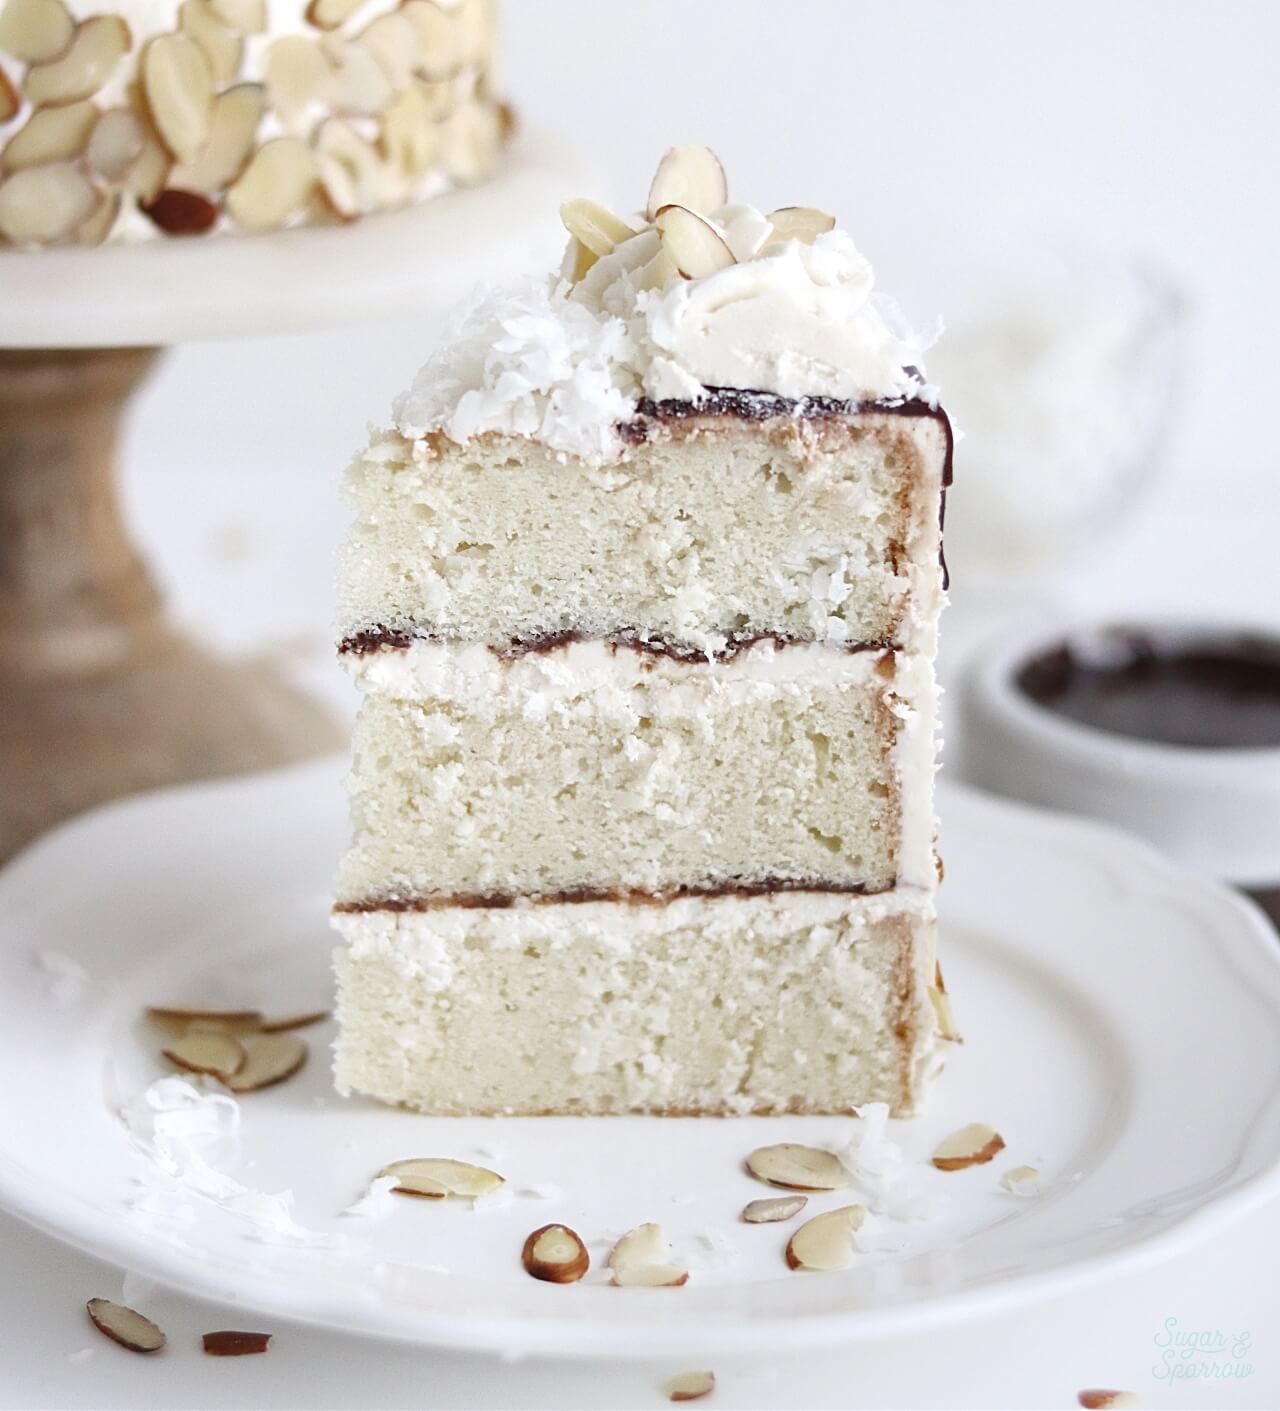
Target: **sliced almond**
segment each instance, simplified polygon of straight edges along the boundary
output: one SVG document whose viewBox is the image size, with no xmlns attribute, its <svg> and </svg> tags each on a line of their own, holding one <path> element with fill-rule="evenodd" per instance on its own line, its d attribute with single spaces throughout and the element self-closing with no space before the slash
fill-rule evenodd
<svg viewBox="0 0 1280 1411">
<path fill-rule="evenodd" d="M 270 1034 L 300 1029 L 326 1021 L 330 1016 L 329 1010 L 301 1012 L 263 1019 L 261 1026 L 261 1033 Z"/>
<path fill-rule="evenodd" d="M 709 215 L 727 203 L 728 195 L 727 181 L 722 164 L 711 150 L 703 146 L 682 146 L 669 149 L 660 162 L 650 189 L 646 211 L 647 217 L 653 221 L 664 207 L 675 205 L 703 215 Z"/>
<path fill-rule="evenodd" d="M 148 1020 L 172 1032 L 181 1033 L 196 1024 L 206 1028 L 218 1028 L 230 1033 L 252 1032 L 261 1028 L 263 1017 L 260 1011 L 247 1009 L 227 1010 L 161 1006 L 149 1006 L 145 1012 Z M 116 174 L 108 170 L 102 173 L 109 176 Z M 116 114 L 104 114 L 104 119 Z"/>
<path fill-rule="evenodd" d="M 1012 1194 L 1020 1196 L 1031 1196 L 1039 1191 L 1042 1179 L 1040 1173 L 1036 1168 L 1026 1165 L 1022 1165 L 1010 1169 L 1003 1174 L 1000 1183 L 1003 1189 Z"/>
<path fill-rule="evenodd" d="M 303 1067 L 308 1056 L 308 1045 L 291 1033 L 248 1035 L 242 1042 L 246 1057 L 243 1067 L 232 1076 L 224 1080 L 228 1088 L 234 1093 L 248 1093 L 271 1087 L 292 1077 Z"/>
<path fill-rule="evenodd" d="M 419 65 L 420 31 L 410 15 L 400 8 L 380 16 L 362 30 L 354 41 L 371 52 L 396 90 L 403 90 L 412 82 Z"/>
<path fill-rule="evenodd" d="M 68 239 L 97 209 L 97 191 L 74 164 L 54 163 L 17 172 L 0 182 L 0 236 L 17 245 L 53 244 Z"/>
<path fill-rule="evenodd" d="M 582 245 L 598 258 L 607 255 L 620 244 L 631 238 L 636 233 L 627 223 L 600 204 L 584 198 L 564 202 L 560 208 L 560 217 L 567 231 Z"/>
<path fill-rule="evenodd" d="M 264 78 L 270 106 L 287 126 L 296 131 L 301 131 L 308 127 L 307 116 L 310 107 L 321 102 L 329 76 L 329 65 L 317 42 L 304 36 L 290 35 L 274 40 L 265 51 Z"/>
<path fill-rule="evenodd" d="M 217 16 L 226 24 L 240 33 L 246 35 L 264 33 L 267 27 L 267 0 L 210 0 L 211 7 Z"/>
<path fill-rule="evenodd" d="M 953 1171 L 989 1163 L 1005 1146 L 1003 1138 L 988 1124 L 971 1124 L 950 1135 L 938 1146 L 932 1158 L 932 1163 L 938 1170 Z"/>
<path fill-rule="evenodd" d="M 391 1163 L 377 1173 L 377 1177 L 393 1177 L 398 1181 L 393 1193 L 428 1199 L 460 1198 L 473 1199 L 490 1194 L 505 1184 L 504 1178 L 493 1171 L 464 1162 L 443 1158 L 416 1158 Z"/>
<path fill-rule="evenodd" d="M 421 85 L 413 84 L 400 93 L 388 109 L 383 119 L 381 135 L 381 150 L 385 159 L 408 186 L 417 182 L 435 165 L 439 158 L 442 143 L 430 110 L 430 102 Z"/>
<path fill-rule="evenodd" d="M 802 1211 L 807 1204 L 807 1197 L 800 1195 L 786 1197 L 756 1199 L 745 1205 L 740 1218 L 746 1223 L 775 1223 L 789 1220 Z"/>
<path fill-rule="evenodd" d="M 77 244 L 88 247 L 100 245 L 108 238 L 118 218 L 122 202 L 119 192 L 104 192 L 99 194 L 98 206 L 92 214 L 76 228 L 75 239 Z"/>
<path fill-rule="evenodd" d="M 654 221 L 664 248 L 673 258 L 681 276 L 687 279 L 703 278 L 736 263 L 731 250 L 717 229 L 700 215 L 680 205 L 666 205 L 658 213 Z"/>
<path fill-rule="evenodd" d="M 452 13 L 445 10 L 433 0 L 406 0 L 402 10 L 414 23 L 418 36 L 418 68 L 423 77 L 434 80 L 444 79 L 455 73 L 462 63 L 461 49 L 463 37 Z"/>
<path fill-rule="evenodd" d="M 3 152 L 3 169 L 11 171 L 52 162 L 68 160 L 82 153 L 98 116 L 98 110 L 92 102 L 85 100 L 77 103 L 36 110 L 24 125 L 10 139 Z"/>
<path fill-rule="evenodd" d="M 641 269 L 635 279 L 633 285 L 637 292 L 664 289 L 676 279 L 680 277 L 680 271 L 669 251 L 661 247 L 657 252 Z"/>
<path fill-rule="evenodd" d="M 25 98 L 35 106 L 69 103 L 91 97 L 108 81 L 119 62 L 130 49 L 132 41 L 131 31 L 123 19 L 113 15 L 98 15 L 87 19 L 78 25 L 66 50 L 46 63 L 34 65 L 27 72 L 23 85 Z"/>
<path fill-rule="evenodd" d="M 199 45 L 209 63 L 216 84 L 222 85 L 232 82 L 239 74 L 245 47 L 244 36 L 225 22 L 217 13 L 210 0 L 183 0 L 180 10 L 181 31 Z"/>
<path fill-rule="evenodd" d="M 494 37 L 494 17 L 492 0 L 460 0 L 453 13 L 456 35 L 456 51 L 459 62 L 464 65 L 479 66 L 487 61 L 493 49 Z"/>
<path fill-rule="evenodd" d="M 746 1168 L 750 1173 L 768 1184 L 791 1190 L 813 1191 L 842 1189 L 850 1184 L 851 1176 L 837 1155 L 826 1150 L 793 1144 L 777 1144 L 756 1149 L 746 1159 Z"/>
<path fill-rule="evenodd" d="M 110 181 L 122 180 L 142 154 L 148 138 L 148 133 L 141 119 L 129 109 L 121 108 L 106 111 L 97 118 L 85 150 L 88 162 L 95 172 Z M 148 1014 L 166 1027 L 183 1029 L 192 1019 L 181 1017 L 181 1011 L 165 1011 L 149 1010 Z"/>
<path fill-rule="evenodd" d="M 376 149 L 366 141 L 345 120 L 332 118 L 320 125 L 315 141 L 317 170 L 324 192 L 337 214 L 344 219 L 351 220 L 380 208 L 385 184 L 383 164 Z"/>
<path fill-rule="evenodd" d="M 812 244 L 817 237 L 834 229 L 836 224 L 834 217 L 815 208 L 801 207 L 784 207 L 770 213 L 767 218 L 772 226 L 772 233 L 766 244 L 787 242 L 797 240 L 806 245 Z"/>
<path fill-rule="evenodd" d="M 1084 1389 L 1077 1393 L 1078 1404 L 1088 1411 L 1108 1411 L 1112 1408 L 1137 1408 L 1141 1403 L 1135 1393 L 1122 1390 L 1100 1389 Z"/>
<path fill-rule="evenodd" d="M 55 58 L 65 50 L 71 41 L 76 24 L 62 0 L 6 0 L 0 7 L 0 51 L 26 63 L 43 63 Z"/>
<path fill-rule="evenodd" d="M 939 1038 L 949 1042 L 962 1043 L 963 1039 L 957 1027 L 949 995 L 943 990 L 930 986 L 929 996 L 934 1012 Z"/>
<path fill-rule="evenodd" d="M 579 241 L 575 238 L 570 238 L 563 255 L 560 273 L 562 278 L 574 284 L 582 280 L 597 261 L 597 256 Z"/>
<path fill-rule="evenodd" d="M 180 164 L 173 169 L 169 180 L 175 187 L 211 196 L 217 194 L 233 183 L 242 172 L 253 151 L 259 126 L 266 109 L 266 95 L 263 86 L 255 84 L 241 84 L 226 90 L 215 99 L 209 141 L 195 161 L 188 165 Z M 261 1028 L 268 1030 L 267 1022 L 263 1021 Z"/>
<path fill-rule="evenodd" d="M 125 189 L 141 202 L 151 201 L 165 187 L 172 163 L 168 151 L 149 126 L 143 126 L 144 138 L 142 151 L 127 169 L 124 179 Z"/>
<path fill-rule="evenodd" d="M 316 167 L 311 151 L 303 142 L 293 138 L 280 138 L 265 143 L 252 157 L 244 171 L 227 192 L 226 207 L 238 224 L 248 230 L 260 231 L 278 228 L 307 203 L 316 183 Z"/>
<path fill-rule="evenodd" d="M 247 1331 L 223 1330 L 202 1334 L 202 1346 L 206 1355 L 222 1357 L 259 1354 L 268 1351 L 273 1334 Z"/>
<path fill-rule="evenodd" d="M 144 51 L 141 66 L 142 88 L 151 117 L 164 144 L 177 161 L 193 162 L 209 139 L 212 124 L 215 84 L 213 71 L 201 46 L 184 34 L 166 34 L 150 40 Z"/>
<path fill-rule="evenodd" d="M 0 123 L 8 122 L 15 116 L 21 106 L 21 98 L 2 68 L 0 68 Z"/>
<path fill-rule="evenodd" d="M 93 1298 L 86 1305 L 88 1314 L 95 1327 L 111 1339 L 131 1351 L 139 1353 L 155 1353 L 166 1345 L 166 1336 L 158 1326 L 131 1308 L 100 1298 Z"/>
<path fill-rule="evenodd" d="M 331 30 L 340 27 L 362 7 L 366 0 L 310 0 L 306 13 L 307 20 L 319 29 Z"/>
<path fill-rule="evenodd" d="M 143 211 L 159 228 L 172 235 L 190 235 L 204 233 L 215 225 L 219 214 L 218 207 L 202 194 L 173 188 L 167 188 L 160 191 L 154 199 L 142 205 Z"/>
<path fill-rule="evenodd" d="M 522 1262 L 525 1269 L 533 1278 L 552 1283 L 571 1283 L 579 1281 L 588 1271 L 590 1262 L 587 1248 L 576 1232 L 563 1224 L 548 1224 L 532 1232 L 525 1241 L 522 1252 Z"/>
<path fill-rule="evenodd" d="M 213 1075 L 223 1081 L 228 1081 L 245 1067 L 247 1056 L 245 1049 L 233 1035 L 215 1030 L 197 1030 L 193 1029 L 176 1038 L 163 1051 L 164 1056 L 177 1067 L 190 1072 Z"/>
<path fill-rule="evenodd" d="M 659 1225 L 646 1222 L 625 1235 L 615 1244 L 608 1261 L 613 1284 L 620 1287 L 678 1287 L 687 1283 L 689 1275 L 687 1270 L 671 1262 L 670 1247 Z"/>
<path fill-rule="evenodd" d="M 785 1252 L 788 1266 L 794 1270 L 832 1271 L 850 1267 L 856 1256 L 854 1236 L 866 1216 L 865 1207 L 855 1204 L 826 1212 L 807 1221 L 796 1230 L 789 1241 Z"/>
<path fill-rule="evenodd" d="M 442 156 L 444 168 L 452 180 L 462 185 L 471 185 L 485 178 L 492 170 L 501 149 L 498 115 L 490 104 L 471 101 L 459 107 L 441 124 Z"/>
<path fill-rule="evenodd" d="M 706 1397 L 714 1390 L 716 1383 L 715 1373 L 708 1371 L 689 1371 L 678 1374 L 666 1383 L 665 1390 L 669 1400 L 674 1403 L 692 1401 Z"/>
<path fill-rule="evenodd" d="M 378 60 L 369 49 L 335 35 L 326 35 L 319 41 L 328 69 L 322 90 L 323 98 L 333 112 L 341 115 L 378 116 L 385 112 L 394 98 L 394 87 Z"/>
</svg>

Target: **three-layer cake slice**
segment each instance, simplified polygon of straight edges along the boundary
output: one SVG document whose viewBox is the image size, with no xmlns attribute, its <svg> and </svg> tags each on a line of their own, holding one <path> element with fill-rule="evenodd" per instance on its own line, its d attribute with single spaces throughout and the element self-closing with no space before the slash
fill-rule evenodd
<svg viewBox="0 0 1280 1411">
<path fill-rule="evenodd" d="M 565 209 L 573 238 L 563 279 L 530 284 L 482 303 L 398 405 L 396 430 L 375 438 L 348 478 L 356 516 L 342 568 L 343 653 L 363 691 L 351 780 L 354 838 L 338 879 L 339 1086 L 438 1113 L 846 1111 L 871 1100 L 907 1114 L 918 1105 L 934 1052 L 934 642 L 941 603 L 940 508 L 950 468 L 951 429 L 913 366 L 919 356 L 868 302 L 870 271 L 844 234 L 726 204 L 702 149 L 679 149 L 663 166 L 694 228 L 671 220 L 659 173 L 648 216 L 629 225 L 582 201 Z"/>
</svg>

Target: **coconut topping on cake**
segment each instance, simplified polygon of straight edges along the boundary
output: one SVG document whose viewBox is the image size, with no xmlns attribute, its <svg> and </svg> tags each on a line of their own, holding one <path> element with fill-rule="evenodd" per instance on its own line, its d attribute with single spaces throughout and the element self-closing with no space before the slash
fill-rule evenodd
<svg viewBox="0 0 1280 1411">
<path fill-rule="evenodd" d="M 919 374 L 925 344 L 908 330 L 893 306 L 874 295 L 872 267 L 832 217 L 811 208 L 787 207 L 765 214 L 748 205 L 730 204 L 723 169 L 706 147 L 683 147 L 670 150 L 658 168 L 645 212 L 627 221 L 589 200 L 567 201 L 560 212 L 571 237 L 560 273 L 483 294 L 455 325 L 442 350 L 428 362 L 394 408 L 397 428 L 412 439 L 437 431 L 460 443 L 488 430 L 537 439 L 558 451 L 603 462 L 624 449 L 618 430 L 642 400 L 701 402 L 712 389 L 729 388 L 797 399 L 822 397 L 855 403 L 895 402 L 924 393 Z"/>
</svg>

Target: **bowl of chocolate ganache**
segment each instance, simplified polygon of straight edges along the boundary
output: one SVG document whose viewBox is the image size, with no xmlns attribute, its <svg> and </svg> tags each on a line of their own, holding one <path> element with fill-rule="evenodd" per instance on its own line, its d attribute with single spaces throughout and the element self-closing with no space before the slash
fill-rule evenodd
<svg viewBox="0 0 1280 1411">
<path fill-rule="evenodd" d="M 1236 626 L 1162 623 L 1037 629 L 983 650 L 970 671 L 964 692 L 968 774 L 978 785 L 1030 802 L 1103 819 L 1141 834 L 1184 864 L 1245 888 L 1280 922 L 1280 634 Z"/>
</svg>

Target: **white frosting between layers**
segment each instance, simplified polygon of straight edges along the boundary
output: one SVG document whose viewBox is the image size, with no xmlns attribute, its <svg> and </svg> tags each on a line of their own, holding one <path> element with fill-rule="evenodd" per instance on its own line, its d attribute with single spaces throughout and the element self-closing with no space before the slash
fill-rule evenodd
<svg viewBox="0 0 1280 1411">
<path fill-rule="evenodd" d="M 789 687 L 828 688 L 868 681 L 884 654 L 880 651 L 849 652 L 815 643 L 793 643 L 781 647 L 768 638 L 726 660 L 685 660 L 599 640 L 577 641 L 503 658 L 481 643 L 457 644 L 418 640 L 404 648 L 384 649 L 365 655 L 346 653 L 342 658 L 361 690 L 408 700 L 438 700 L 481 711 L 487 701 L 518 709 L 526 718 L 542 718 L 557 703 L 591 696 L 598 706 L 607 694 L 654 686 L 675 692 L 695 692 L 701 702 L 710 694 L 748 699 Z"/>
<path fill-rule="evenodd" d="M 534 438 L 563 453 L 599 462 L 623 451 L 616 424 L 630 419 L 640 398 L 700 400 L 710 386 L 762 391 L 793 398 L 822 396 L 858 402 L 901 399 L 921 392 L 907 368 L 922 366 L 924 343 L 909 332 L 891 306 L 872 299 L 873 270 L 847 233 L 834 229 L 807 245 L 794 240 L 761 254 L 772 232 L 766 217 L 750 206 L 724 206 L 713 221 L 739 262 L 698 280 L 672 276 L 658 284 L 659 234 L 644 229 L 597 262 L 577 287 L 558 277 L 536 278 L 484 294 L 455 320 L 441 350 L 432 357 L 394 407 L 396 427 L 411 440 L 439 430 L 459 444 L 488 431 Z"/>
<path fill-rule="evenodd" d="M 424 912 L 378 911 L 334 914 L 332 922 L 356 961 L 374 956 L 391 965 L 400 977 L 433 993 L 444 993 L 454 984 L 456 973 L 452 956 L 467 938 L 480 939 L 493 949 L 517 949 L 534 944 L 557 951 L 580 942 L 605 943 L 620 955 L 673 930 L 696 928 L 705 942 L 714 945 L 720 936 L 733 937 L 766 916 L 790 930 L 813 929 L 816 946 L 830 940 L 828 928 L 847 923 L 873 923 L 894 915 L 933 916 L 933 892 L 912 888 L 899 888 L 892 892 L 870 896 L 818 891 L 792 891 L 748 896 L 678 897 L 661 906 L 610 901 L 518 905 L 500 908 L 443 907 Z"/>
</svg>

